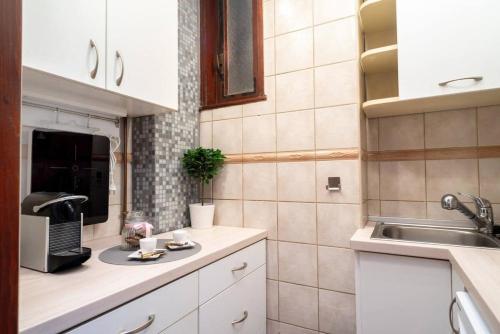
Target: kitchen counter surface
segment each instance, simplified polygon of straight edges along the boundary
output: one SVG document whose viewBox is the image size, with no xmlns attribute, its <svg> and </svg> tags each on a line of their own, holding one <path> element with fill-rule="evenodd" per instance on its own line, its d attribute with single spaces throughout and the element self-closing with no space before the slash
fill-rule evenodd
<svg viewBox="0 0 500 334">
<path fill-rule="evenodd" d="M 62 331 L 94 317 L 203 267 L 241 249 L 266 238 L 267 231 L 258 229 L 215 226 L 211 229 L 201 230 L 186 229 L 190 234 L 192 239 L 202 245 L 201 251 L 193 256 L 177 261 L 152 265 L 136 266 L 122 266 L 103 263 L 97 258 L 103 250 L 121 243 L 119 236 L 87 242 L 85 246 L 92 248 L 92 257 L 80 267 L 54 274 L 47 274 L 23 268 L 20 271 L 20 310 L 19 329 L 21 333 L 53 333 Z M 171 238 L 171 232 L 154 236 L 162 239 Z"/>
<path fill-rule="evenodd" d="M 493 328 L 490 329 L 496 333 L 500 333 L 500 250 L 494 249 L 477 248 L 430 244 L 402 241 L 389 241 L 370 238 L 376 223 L 369 222 L 364 228 L 358 229 L 351 239 L 351 248 L 358 251 L 362 251 L 430 258 L 448 260 L 452 263 L 453 267 L 459 274 L 467 290 L 473 297 L 482 311 L 485 318 Z"/>
</svg>

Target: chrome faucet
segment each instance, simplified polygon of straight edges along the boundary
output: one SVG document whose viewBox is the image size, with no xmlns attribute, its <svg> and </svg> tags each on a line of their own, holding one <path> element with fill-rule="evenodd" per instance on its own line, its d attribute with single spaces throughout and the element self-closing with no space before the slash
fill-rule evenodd
<svg viewBox="0 0 500 334">
<path fill-rule="evenodd" d="M 459 192 L 458 194 L 468 197 L 473 200 L 476 208 L 476 213 L 474 213 L 461 202 L 457 198 L 455 195 L 449 194 L 444 195 L 441 199 L 441 204 L 442 208 L 449 210 L 457 210 L 464 214 L 468 218 L 474 222 L 477 226 L 480 232 L 485 233 L 489 235 L 493 235 L 494 231 L 494 221 L 493 210 L 490 202 L 486 199 L 476 196 L 469 194 L 463 194 Z"/>
</svg>

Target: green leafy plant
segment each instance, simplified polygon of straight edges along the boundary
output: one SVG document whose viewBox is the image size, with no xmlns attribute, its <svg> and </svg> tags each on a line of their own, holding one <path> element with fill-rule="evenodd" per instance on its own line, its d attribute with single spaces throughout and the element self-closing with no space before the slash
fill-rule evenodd
<svg viewBox="0 0 500 334">
<path fill-rule="evenodd" d="M 199 148 L 189 149 L 184 155 L 182 161 L 183 166 L 189 176 L 198 179 L 201 184 L 201 189 L 200 198 L 202 206 L 204 205 L 203 196 L 205 184 L 209 184 L 210 180 L 216 176 L 222 167 L 224 162 L 225 157 L 219 149 L 209 149 L 198 147 Z"/>
</svg>

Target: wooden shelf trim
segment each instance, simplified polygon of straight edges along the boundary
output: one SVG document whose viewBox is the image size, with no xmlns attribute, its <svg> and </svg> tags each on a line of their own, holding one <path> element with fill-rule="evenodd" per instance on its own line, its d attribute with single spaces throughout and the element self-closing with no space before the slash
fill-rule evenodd
<svg viewBox="0 0 500 334">
<path fill-rule="evenodd" d="M 396 0 L 368 0 L 361 4 L 359 12 L 361 25 L 364 32 L 367 33 L 396 29 Z"/>
<path fill-rule="evenodd" d="M 396 72 L 398 69 L 398 64 L 397 60 L 398 52 L 398 48 L 396 44 L 382 47 L 368 50 L 362 53 L 360 60 L 362 69 L 365 74 L 379 73 L 392 72 Z"/>
</svg>

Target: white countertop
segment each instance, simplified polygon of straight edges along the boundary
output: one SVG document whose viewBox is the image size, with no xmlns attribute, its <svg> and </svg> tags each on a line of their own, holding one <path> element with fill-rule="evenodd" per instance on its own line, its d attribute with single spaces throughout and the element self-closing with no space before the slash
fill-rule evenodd
<svg viewBox="0 0 500 334">
<path fill-rule="evenodd" d="M 483 315 L 494 328 L 490 328 L 496 333 L 500 333 L 500 250 L 494 249 L 440 245 L 402 241 L 389 241 L 378 239 L 370 239 L 371 235 L 374 229 L 375 223 L 370 222 L 363 228 L 358 230 L 351 239 L 351 248 L 355 250 L 400 255 L 448 260 L 452 263 L 453 267 L 459 274 L 466 288 L 484 313 Z"/>
<path fill-rule="evenodd" d="M 92 249 L 92 257 L 80 267 L 54 274 L 42 273 L 24 268 L 20 269 L 20 301 L 19 330 L 23 333 L 50 333 L 62 331 L 94 317 L 185 275 L 265 238 L 267 234 L 266 230 L 216 226 L 210 229 L 202 230 L 187 229 L 193 240 L 202 245 L 201 251 L 190 257 L 178 261 L 142 266 L 122 266 L 103 263 L 98 258 L 101 251 L 120 243 L 120 236 L 91 241 L 84 245 Z M 171 233 L 154 235 L 158 238 L 171 238 Z"/>
</svg>

